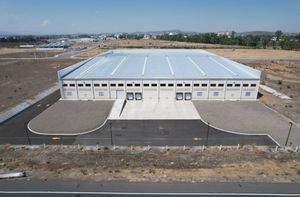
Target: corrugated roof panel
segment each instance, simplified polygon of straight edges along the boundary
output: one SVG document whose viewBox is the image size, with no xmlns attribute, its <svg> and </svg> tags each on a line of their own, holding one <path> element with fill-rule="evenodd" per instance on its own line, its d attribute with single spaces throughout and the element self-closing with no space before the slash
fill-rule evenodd
<svg viewBox="0 0 300 197">
<path fill-rule="evenodd" d="M 164 55 L 158 56 L 160 55 L 148 55 L 147 65 L 145 71 L 144 77 L 147 78 L 172 78 L 174 77 L 171 72 L 166 58 Z"/>
<path fill-rule="evenodd" d="M 65 79 L 118 79 L 116 78 L 125 79 L 133 78 L 146 79 L 162 79 L 160 78 L 169 79 L 221 79 L 259 79 L 261 72 L 252 68 L 202 50 L 170 49 L 134 49 L 132 50 L 114 50 L 95 57 L 89 61 L 81 63 L 83 64 L 70 72 L 68 68 L 68 75 L 62 76 Z"/>
<path fill-rule="evenodd" d="M 174 71 L 175 75 L 175 78 L 193 78 L 206 77 L 197 69 L 196 65 L 192 64 L 186 56 L 182 55 L 178 56 L 175 56 L 171 55 L 173 56 L 169 56 L 170 62 Z"/>
<path fill-rule="evenodd" d="M 112 77 L 117 78 L 141 78 L 142 76 L 143 67 L 144 63 L 146 57 L 142 56 L 137 56 L 129 55 L 126 60 L 126 61 L 123 62 L 118 69 L 114 74 Z"/>
</svg>

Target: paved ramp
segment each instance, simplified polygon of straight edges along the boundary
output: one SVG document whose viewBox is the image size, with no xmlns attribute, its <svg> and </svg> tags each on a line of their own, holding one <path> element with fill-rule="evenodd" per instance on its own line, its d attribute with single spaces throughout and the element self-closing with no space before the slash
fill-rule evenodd
<svg viewBox="0 0 300 197">
<path fill-rule="evenodd" d="M 191 101 L 127 101 L 125 106 L 119 116 L 111 116 L 110 119 L 129 120 L 184 120 L 201 119 L 196 109 Z M 119 109 L 121 105 L 116 105 L 115 107 Z M 113 110 L 111 111 L 121 111 L 119 110 Z"/>
<path fill-rule="evenodd" d="M 244 134 L 257 134 L 264 133 L 268 134 L 276 141 L 281 145 L 284 145 L 287 137 L 290 124 L 288 120 L 276 112 L 268 108 L 262 104 L 258 101 L 193 101 L 193 102 L 199 113 L 201 117 L 205 122 L 209 122 L 213 125 L 221 129 L 239 132 L 239 133 Z M 288 145 L 299 146 L 300 144 L 300 128 L 294 125 L 291 132 L 290 139 Z"/>
<path fill-rule="evenodd" d="M 112 107 L 114 101 L 104 100 L 106 101 L 87 101 L 59 100 L 47 109 L 30 121 L 28 125 L 28 129 L 34 133 L 45 135 L 77 135 L 87 133 L 99 128 L 105 123 Z"/>
</svg>

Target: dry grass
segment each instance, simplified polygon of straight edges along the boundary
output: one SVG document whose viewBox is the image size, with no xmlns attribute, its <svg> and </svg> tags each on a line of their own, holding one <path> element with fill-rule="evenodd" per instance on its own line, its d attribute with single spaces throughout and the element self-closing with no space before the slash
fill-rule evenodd
<svg viewBox="0 0 300 197">
<path fill-rule="evenodd" d="M 113 151 L 109 150 L 103 150 L 95 151 L 66 147 L 62 149 L 58 147 L 53 147 L 41 148 L 33 150 L 25 149 L 15 149 L 9 146 L 4 147 L 2 146 L 0 150 L 1 157 L 0 161 L 6 165 L 0 167 L 0 172 L 7 172 L 25 170 L 30 177 L 36 179 L 52 179 L 73 180 L 105 181 L 114 180 L 163 182 L 180 181 L 184 182 L 219 181 L 234 181 L 238 182 L 242 181 L 253 182 L 283 182 L 288 183 L 295 182 L 300 183 L 300 157 L 299 153 L 278 152 L 276 153 L 265 150 L 260 150 L 252 147 L 239 150 L 233 149 L 226 149 L 221 151 L 214 148 L 205 151 L 179 150 L 175 150 L 163 151 L 159 150 L 143 151 L 142 149 L 130 151 L 129 149 Z"/>
</svg>

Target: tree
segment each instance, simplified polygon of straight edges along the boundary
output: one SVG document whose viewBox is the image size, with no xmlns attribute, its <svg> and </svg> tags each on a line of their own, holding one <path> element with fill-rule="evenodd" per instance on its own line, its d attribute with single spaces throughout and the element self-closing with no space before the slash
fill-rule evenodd
<svg viewBox="0 0 300 197">
<path fill-rule="evenodd" d="M 276 41 L 280 41 L 279 40 L 282 35 L 283 34 L 281 30 L 277 30 L 275 33 L 276 39 Z"/>
</svg>

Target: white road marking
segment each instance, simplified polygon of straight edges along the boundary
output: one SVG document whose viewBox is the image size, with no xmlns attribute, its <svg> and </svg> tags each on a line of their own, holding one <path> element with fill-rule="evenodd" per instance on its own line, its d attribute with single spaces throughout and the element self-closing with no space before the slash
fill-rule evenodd
<svg viewBox="0 0 300 197">
<path fill-rule="evenodd" d="M 171 196 L 169 195 L 176 196 L 183 196 L 181 195 L 190 196 L 197 196 L 201 195 L 210 196 L 225 196 L 223 195 L 230 196 L 300 196 L 300 193 L 295 193 L 291 194 L 287 193 L 278 194 L 276 193 L 233 193 L 227 192 L 229 193 L 223 192 L 202 192 L 204 193 L 199 192 L 195 192 L 187 193 L 188 192 L 182 193 L 177 193 L 171 192 L 173 193 L 167 192 L 104 192 L 93 192 L 77 191 L 79 192 L 71 191 L 0 191 L 0 194 L 78 194 L 99 195 L 149 195 L 156 196 L 154 195 L 167 196 Z"/>
</svg>

